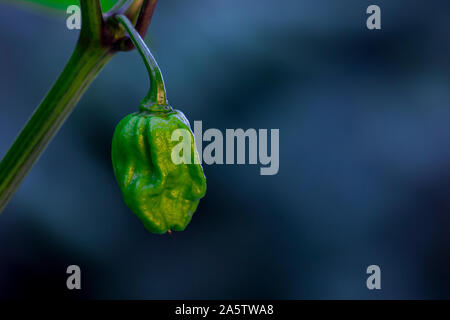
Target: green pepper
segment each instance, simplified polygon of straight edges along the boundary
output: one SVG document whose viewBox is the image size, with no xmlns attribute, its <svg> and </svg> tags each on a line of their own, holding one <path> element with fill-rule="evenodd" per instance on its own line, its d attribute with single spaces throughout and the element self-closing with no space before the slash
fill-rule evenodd
<svg viewBox="0 0 450 320">
<path fill-rule="evenodd" d="M 150 90 L 147 96 L 141 103 L 139 112 L 128 115 L 116 127 L 112 143 L 112 161 L 115 177 L 121 189 L 125 203 L 142 221 L 149 231 L 160 234 L 167 232 L 184 230 L 191 220 L 200 200 L 206 194 L 206 179 L 197 152 L 194 138 L 188 121 L 181 111 L 173 110 L 167 102 L 164 82 L 159 67 L 143 41 L 134 29 L 127 18 L 119 15 L 117 19 L 126 29 L 144 59 L 150 78 Z M 190 133 L 190 152 L 194 159 L 188 163 L 175 164 L 172 158 L 172 151 L 179 142 L 172 140 L 172 133 L 178 129 L 183 129 Z"/>
<path fill-rule="evenodd" d="M 164 233 L 169 230 L 181 231 L 185 229 L 198 205 L 200 199 L 205 195 L 206 189 L 205 177 L 201 166 L 198 160 L 190 164 L 174 164 L 171 158 L 171 152 L 178 142 L 171 140 L 172 132 L 177 129 L 187 129 L 192 135 L 188 121 L 180 111 L 175 111 L 164 113 L 144 111 L 132 114 L 123 119 L 116 128 L 112 144 L 112 157 L 115 176 L 121 188 L 125 202 L 128 206 L 143 222 L 150 231 L 156 233 Z M 191 152 L 198 159 L 193 136 L 191 136 Z"/>
</svg>

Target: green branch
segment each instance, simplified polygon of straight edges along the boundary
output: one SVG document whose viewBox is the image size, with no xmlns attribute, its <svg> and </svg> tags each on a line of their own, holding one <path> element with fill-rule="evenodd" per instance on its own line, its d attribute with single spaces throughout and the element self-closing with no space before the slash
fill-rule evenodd
<svg viewBox="0 0 450 320">
<path fill-rule="evenodd" d="M 64 70 L 47 95 L 26 125 L 0 164 L 0 212 L 2 211 L 32 166 L 54 136 L 94 78 L 107 62 L 112 58 L 113 54 L 107 50 L 98 47 L 89 49 L 82 45 L 78 45 Z"/>
<path fill-rule="evenodd" d="M 99 0 L 80 0 L 80 5 L 82 17 L 82 29 L 80 33 L 80 41 L 84 41 L 91 42 L 100 43 L 103 26 L 103 21 L 102 12 Z"/>
</svg>

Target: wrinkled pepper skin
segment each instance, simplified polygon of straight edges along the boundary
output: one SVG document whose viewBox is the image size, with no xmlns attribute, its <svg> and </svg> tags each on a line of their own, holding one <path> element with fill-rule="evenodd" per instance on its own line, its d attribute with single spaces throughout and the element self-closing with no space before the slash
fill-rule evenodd
<svg viewBox="0 0 450 320">
<path fill-rule="evenodd" d="M 140 219 L 148 230 L 154 233 L 161 234 L 171 230 L 180 231 L 184 230 L 189 223 L 201 199 L 206 194 L 206 179 L 202 167 L 199 163 L 193 135 L 188 121 L 182 112 L 174 109 L 169 112 L 161 112 L 143 111 L 129 115 L 118 124 L 115 131 L 112 144 L 112 160 L 114 173 L 122 192 L 125 203 Z M 172 148 L 180 142 L 171 140 L 171 134 L 176 129 L 188 129 L 191 135 L 191 154 L 198 160 L 190 164 L 181 163 L 177 165 L 172 162 L 171 156 Z"/>
</svg>

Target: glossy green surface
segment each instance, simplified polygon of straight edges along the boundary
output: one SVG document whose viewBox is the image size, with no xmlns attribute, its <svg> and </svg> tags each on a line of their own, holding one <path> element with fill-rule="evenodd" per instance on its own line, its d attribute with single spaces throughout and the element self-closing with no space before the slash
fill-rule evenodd
<svg viewBox="0 0 450 320">
<path fill-rule="evenodd" d="M 191 220 L 200 200 L 206 194 L 206 180 L 202 167 L 199 163 L 194 139 L 188 121 L 182 112 L 176 110 L 165 112 L 149 112 L 145 111 L 132 114 L 126 117 L 117 125 L 112 142 L 112 160 L 115 176 L 122 191 L 125 203 L 141 220 L 150 232 L 161 234 L 171 230 L 180 231 L 184 230 Z M 171 157 L 172 148 L 180 141 L 171 141 L 172 132 L 177 129 L 188 129 L 191 136 L 191 154 L 193 155 L 192 164 L 173 164 Z"/>
<path fill-rule="evenodd" d="M 79 5 L 79 1 L 77 0 L 22 0 L 25 4 L 29 3 L 31 4 L 35 4 L 55 9 L 62 10 L 66 11 L 67 8 L 72 5 Z M 101 4 L 104 11 L 106 11 L 112 8 L 117 1 L 115 0 L 101 0 Z M 20 3 L 20 1 L 10 1 L 11 3 L 18 2 Z"/>
</svg>

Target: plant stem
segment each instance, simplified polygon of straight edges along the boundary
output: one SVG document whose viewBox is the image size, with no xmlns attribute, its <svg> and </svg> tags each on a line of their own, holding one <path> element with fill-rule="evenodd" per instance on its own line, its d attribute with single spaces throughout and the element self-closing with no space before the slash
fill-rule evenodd
<svg viewBox="0 0 450 320">
<path fill-rule="evenodd" d="M 80 41 L 96 43 L 99 44 L 101 40 L 101 36 L 103 25 L 103 21 L 102 12 L 99 0 L 80 0 L 80 6 L 82 14 L 82 29 L 80 33 Z"/>
<path fill-rule="evenodd" d="M 41 104 L 34 113 L 0 164 L 0 212 L 2 211 L 32 166 L 57 132 L 87 88 L 105 64 L 112 58 L 113 54 L 108 48 L 98 47 L 92 47 L 86 48 L 83 43 L 79 42 L 62 73 Z"/>
<path fill-rule="evenodd" d="M 136 29 L 142 37 L 145 37 L 145 35 L 147 31 L 154 11 L 157 3 L 157 0 L 144 0 L 140 14 L 136 24 L 135 30 Z"/>
<path fill-rule="evenodd" d="M 143 0 L 142 6 L 137 20 L 135 26 L 136 31 L 140 34 L 142 38 L 144 38 L 148 29 L 152 17 L 158 0 Z M 135 47 L 133 43 L 130 38 L 126 38 L 120 45 L 121 51 L 128 51 L 134 49 Z M 131 16 L 128 14 L 124 14 L 128 17 Z M 117 14 L 122 14 L 121 12 L 117 12 Z M 129 18 L 132 23 L 134 21 Z"/>
<path fill-rule="evenodd" d="M 141 56 L 148 71 L 150 82 L 150 88 L 148 94 L 141 103 L 140 107 L 142 111 L 166 111 L 169 109 L 166 95 L 166 91 L 164 82 L 161 71 L 156 61 L 138 31 L 136 31 L 134 27 L 126 16 L 118 14 L 114 17 L 123 25 Z"/>
</svg>

